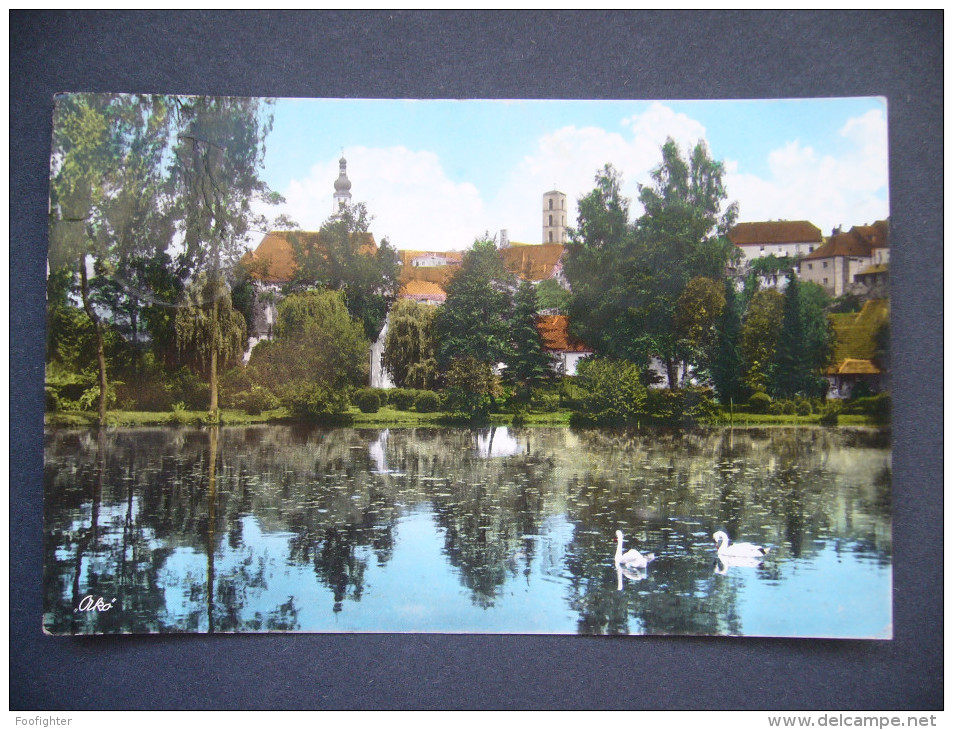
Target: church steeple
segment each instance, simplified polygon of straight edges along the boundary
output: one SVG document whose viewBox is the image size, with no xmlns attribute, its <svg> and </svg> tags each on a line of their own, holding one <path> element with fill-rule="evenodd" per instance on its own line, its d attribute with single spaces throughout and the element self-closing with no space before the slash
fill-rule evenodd
<svg viewBox="0 0 953 730">
<path fill-rule="evenodd" d="M 349 206 L 351 201 L 351 183 L 347 176 L 346 169 L 346 159 L 342 156 L 339 161 L 339 175 L 334 184 L 335 191 L 333 197 L 333 214 L 338 214 L 345 206 Z"/>
</svg>

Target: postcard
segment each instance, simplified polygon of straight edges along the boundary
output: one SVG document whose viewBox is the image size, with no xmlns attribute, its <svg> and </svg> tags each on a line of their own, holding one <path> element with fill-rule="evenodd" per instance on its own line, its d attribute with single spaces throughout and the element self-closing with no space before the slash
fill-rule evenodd
<svg viewBox="0 0 953 730">
<path fill-rule="evenodd" d="M 54 98 L 50 182 L 44 478 L 44 631 L 56 635 L 260 632 L 387 632 L 892 638 L 888 148 L 886 100 L 880 97 L 725 101 L 345 100 L 69 93 Z"/>
</svg>

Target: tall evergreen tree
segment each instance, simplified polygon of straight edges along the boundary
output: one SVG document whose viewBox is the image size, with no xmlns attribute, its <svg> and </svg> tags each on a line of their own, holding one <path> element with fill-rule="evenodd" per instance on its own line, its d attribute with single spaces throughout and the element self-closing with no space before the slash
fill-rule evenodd
<svg viewBox="0 0 953 730">
<path fill-rule="evenodd" d="M 514 306 L 511 323 L 511 353 L 506 362 L 507 367 L 504 376 L 509 382 L 517 384 L 526 396 L 531 387 L 539 383 L 552 373 L 551 365 L 552 357 L 543 350 L 542 338 L 536 326 L 537 312 L 536 286 L 529 282 L 522 282 L 514 297 Z"/>
<path fill-rule="evenodd" d="M 774 356 L 771 372 L 771 388 L 773 397 L 784 398 L 806 393 L 810 390 L 809 379 L 811 367 L 807 350 L 804 326 L 801 309 L 799 280 L 792 273 L 785 291 L 781 330 Z"/>
<path fill-rule="evenodd" d="M 718 320 L 717 329 L 718 334 L 716 351 L 710 370 L 711 378 L 717 395 L 722 404 L 743 401 L 745 395 L 742 382 L 743 364 L 740 347 L 741 325 L 741 310 L 739 304 L 739 298 L 732 283 L 728 281 L 725 286 L 725 304 Z"/>
</svg>

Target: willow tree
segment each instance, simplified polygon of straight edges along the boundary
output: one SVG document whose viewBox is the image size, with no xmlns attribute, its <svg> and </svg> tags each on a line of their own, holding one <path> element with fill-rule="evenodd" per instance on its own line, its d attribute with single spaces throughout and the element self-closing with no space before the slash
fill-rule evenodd
<svg viewBox="0 0 953 730">
<path fill-rule="evenodd" d="M 130 319 L 134 340 L 140 296 L 130 274 L 138 260 L 165 249 L 172 238 L 163 186 L 169 126 L 168 104 L 164 97 L 108 94 L 74 94 L 57 97 L 54 112 L 50 190 L 50 237 L 49 260 L 52 281 L 65 279 L 76 288 L 96 339 L 99 395 L 98 412 L 100 425 L 105 422 L 108 388 L 104 329 L 124 311 Z"/>
<path fill-rule="evenodd" d="M 423 389 L 429 389 L 434 386 L 437 375 L 437 345 L 435 337 L 434 322 L 437 309 L 433 306 L 402 298 L 395 305 L 390 313 L 382 360 L 382 364 L 391 374 L 396 386 Z"/>
<path fill-rule="evenodd" d="M 175 329 L 180 348 L 194 347 L 204 357 L 210 392 L 209 421 L 218 422 L 218 375 L 220 367 L 231 357 L 236 343 L 240 340 L 244 349 L 244 321 L 232 308 L 230 291 L 238 261 L 256 236 L 267 231 L 267 220 L 258 212 L 258 203 L 279 203 L 280 197 L 271 192 L 260 176 L 265 154 L 264 141 L 271 128 L 272 119 L 263 112 L 269 102 L 254 98 L 197 97 L 176 100 L 177 130 L 171 180 L 182 241 L 195 273 L 189 298 L 176 314 Z"/>
</svg>

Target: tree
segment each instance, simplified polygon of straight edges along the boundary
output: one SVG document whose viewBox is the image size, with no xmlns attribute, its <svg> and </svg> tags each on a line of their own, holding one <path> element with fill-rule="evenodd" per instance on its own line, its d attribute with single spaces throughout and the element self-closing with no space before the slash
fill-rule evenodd
<svg viewBox="0 0 953 730">
<path fill-rule="evenodd" d="M 447 371 L 446 408 L 455 416 L 472 421 L 481 421 L 487 418 L 493 401 L 500 393 L 499 378 L 494 375 L 490 364 L 479 360 L 471 355 L 452 358 Z"/>
<path fill-rule="evenodd" d="M 606 358 L 587 358 L 580 363 L 578 370 L 578 383 L 588 393 L 583 402 L 583 420 L 599 424 L 612 425 L 623 425 L 637 423 L 640 418 L 646 415 L 647 388 L 642 384 L 639 368 L 629 361 Z"/>
<path fill-rule="evenodd" d="M 752 298 L 742 326 L 740 339 L 741 353 L 745 366 L 744 385 L 751 390 L 768 392 L 770 368 L 781 331 L 784 297 L 781 293 L 773 289 L 765 289 L 757 292 Z"/>
<path fill-rule="evenodd" d="M 207 355 L 210 396 L 209 419 L 215 423 L 218 419 L 218 364 L 226 353 L 219 349 L 231 342 L 235 332 L 220 333 L 217 328 L 226 323 L 238 323 L 231 314 L 230 279 L 240 257 L 247 249 L 254 235 L 268 229 L 264 216 L 255 212 L 257 202 L 274 203 L 281 201 L 259 177 L 264 160 L 264 141 L 271 127 L 271 119 L 263 116 L 264 102 L 256 98 L 214 97 L 194 97 L 177 101 L 178 125 L 170 186 L 176 198 L 178 220 L 187 256 L 197 272 L 204 274 L 197 278 L 198 292 L 208 295 L 198 300 L 193 294 L 191 305 L 176 316 L 176 330 L 185 336 L 184 340 L 194 344 L 194 336 L 208 337 L 208 343 L 202 349 Z M 210 330 L 198 325 L 191 327 L 183 323 L 190 317 L 209 324 Z"/>
<path fill-rule="evenodd" d="M 508 322 L 511 310 L 511 292 L 516 278 L 506 270 L 492 239 L 485 237 L 476 241 L 464 257 L 460 270 L 447 287 L 447 297 L 437 314 L 435 321 L 438 345 L 438 364 L 445 372 L 454 358 L 469 357 L 492 366 L 507 359 L 509 352 L 510 332 Z"/>
<path fill-rule="evenodd" d="M 367 376 L 369 344 L 365 337 L 362 325 L 347 312 L 342 293 L 324 290 L 290 294 L 278 306 L 274 341 L 260 343 L 253 351 L 249 363 L 249 380 L 277 395 L 283 404 L 298 415 L 316 417 L 332 415 L 347 407 L 349 390 L 365 381 Z"/>
<path fill-rule="evenodd" d="M 596 188 L 578 201 L 577 226 L 571 230 L 564 257 L 564 270 L 571 287 L 571 296 L 567 307 L 572 334 L 602 354 L 642 362 L 647 354 L 639 347 L 641 331 L 632 309 L 637 288 L 645 273 L 639 268 L 634 230 L 629 220 L 629 200 L 621 195 L 622 176 L 608 163 L 595 176 Z"/>
<path fill-rule="evenodd" d="M 531 387 L 552 375 L 552 357 L 543 350 L 542 338 L 536 326 L 537 299 L 535 286 L 529 282 L 522 282 L 515 296 L 511 324 L 511 339 L 510 354 L 506 362 L 505 379 L 518 385 L 527 398 Z"/>
<path fill-rule="evenodd" d="M 725 303 L 716 325 L 717 337 L 717 345 L 709 371 L 716 393 L 722 404 L 743 400 L 744 394 L 742 381 L 743 363 L 740 347 L 741 329 L 741 309 L 738 295 L 730 281 L 724 286 Z"/>
<path fill-rule="evenodd" d="M 666 365 L 670 389 L 677 386 L 677 364 L 685 355 L 675 334 L 674 320 L 676 303 L 689 281 L 696 277 L 723 279 L 727 263 L 738 253 L 726 237 L 737 216 L 737 203 L 725 204 L 727 196 L 723 183 L 724 165 L 711 158 L 704 142 L 699 140 L 688 159 L 683 158 L 676 144 L 670 137 L 662 147 L 662 163 L 652 171 L 653 186 L 640 186 L 639 199 L 645 211 L 638 221 L 640 246 L 639 257 L 648 270 L 642 284 L 640 308 L 643 312 L 644 339 L 651 344 L 653 351 Z"/>
<path fill-rule="evenodd" d="M 538 311 L 549 310 L 566 311 L 570 300 L 570 292 L 561 286 L 559 282 L 554 279 L 545 279 L 536 286 Z"/>
<path fill-rule="evenodd" d="M 629 201 L 621 195 L 621 177 L 610 164 L 596 175 L 596 188 L 579 201 L 579 223 L 571 233 L 564 268 L 572 290 L 569 311 L 573 334 L 592 346 L 598 354 L 627 359 L 643 367 L 655 355 L 665 363 L 670 388 L 677 388 L 679 365 L 689 357 L 675 325 L 676 306 L 689 281 L 697 277 L 722 280 L 727 263 L 737 254 L 726 236 L 738 213 L 735 203 L 726 205 L 722 163 L 712 160 L 704 143 L 699 142 L 688 159 L 683 158 L 676 144 L 670 138 L 662 148 L 662 163 L 652 171 L 653 185 L 640 187 L 639 199 L 645 211 L 633 226 L 629 221 Z"/>
<path fill-rule="evenodd" d="M 383 356 L 383 365 L 390 372 L 396 386 L 423 389 L 433 388 L 437 376 L 436 343 L 434 329 L 436 310 L 434 306 L 420 303 L 412 300 L 401 299 L 391 309 Z"/>
<path fill-rule="evenodd" d="M 289 236 L 297 265 L 294 284 L 296 288 L 316 286 L 344 292 L 349 313 L 363 323 L 366 336 L 372 340 L 377 338 L 390 308 L 396 300 L 398 285 L 398 255 L 385 237 L 375 250 L 369 228 L 372 218 L 362 202 L 343 208 L 322 224 L 317 241 L 301 233 L 292 231 Z"/>
<path fill-rule="evenodd" d="M 135 279 L 137 262 L 165 248 L 171 240 L 171 230 L 162 192 L 164 157 L 167 149 L 169 123 L 168 102 L 164 97 L 104 94 L 70 94 L 57 97 L 54 116 L 50 190 L 50 272 L 69 269 L 96 340 L 99 395 L 99 424 L 105 423 L 108 384 L 104 334 L 105 318 L 128 316 L 134 341 L 138 332 L 139 284 Z"/>
<path fill-rule="evenodd" d="M 707 374 L 714 359 L 718 340 L 717 323 L 726 303 L 725 291 L 727 287 L 723 281 L 704 277 L 695 277 L 688 283 L 676 302 L 673 324 L 676 338 L 679 343 L 683 358 L 696 364 L 700 373 Z"/>
<path fill-rule="evenodd" d="M 825 311 L 828 297 L 818 285 L 802 290 L 803 285 L 792 271 L 785 291 L 781 330 L 774 356 L 771 374 L 771 385 L 772 395 L 777 398 L 788 398 L 796 395 L 815 396 L 823 395 L 826 390 L 826 382 L 819 371 L 828 362 L 832 349 L 831 331 Z"/>
</svg>

